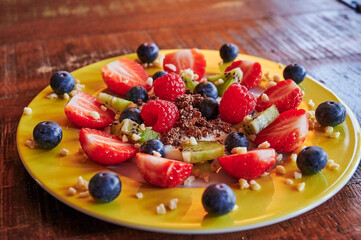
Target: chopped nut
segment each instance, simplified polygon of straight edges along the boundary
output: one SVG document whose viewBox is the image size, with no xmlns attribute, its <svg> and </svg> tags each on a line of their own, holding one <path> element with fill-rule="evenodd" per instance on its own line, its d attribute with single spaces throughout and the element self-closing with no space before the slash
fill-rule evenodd
<svg viewBox="0 0 361 240">
<path fill-rule="evenodd" d="M 260 176 L 263 177 L 268 176 L 270 173 L 269 172 L 265 172 Z"/>
<path fill-rule="evenodd" d="M 286 172 L 285 168 L 283 167 L 285 166 L 278 165 L 278 167 L 277 165 L 275 169 L 277 173 L 281 174 L 285 174 Z"/>
<path fill-rule="evenodd" d="M 216 86 L 218 86 L 224 84 L 224 80 L 223 79 L 219 79 L 215 81 L 214 84 Z"/>
<path fill-rule="evenodd" d="M 155 67 L 159 68 L 163 67 L 163 61 L 165 57 L 165 55 L 163 54 L 159 54 L 158 57 L 153 63 Z"/>
<path fill-rule="evenodd" d="M 194 137 L 190 137 L 189 140 L 190 145 L 197 145 L 197 141 Z"/>
<path fill-rule="evenodd" d="M 261 187 L 255 180 L 251 180 L 249 183 L 251 189 L 254 190 L 260 190 L 261 188 Z"/>
<path fill-rule="evenodd" d="M 102 111 L 105 111 L 103 112 L 107 111 L 107 107 L 103 105 L 100 106 L 102 107 L 100 107 Z"/>
<path fill-rule="evenodd" d="M 96 120 L 100 119 L 100 115 L 99 114 L 97 111 L 89 111 L 89 116 Z"/>
<path fill-rule="evenodd" d="M 309 112 L 308 110 L 306 114 L 309 119 L 313 119 L 314 121 L 315 117 L 315 111 L 311 110 Z"/>
<path fill-rule="evenodd" d="M 46 96 L 48 97 L 45 98 L 52 99 L 57 99 L 58 97 L 59 96 L 55 93 L 52 93 Z"/>
<path fill-rule="evenodd" d="M 333 132 L 333 127 L 331 126 L 327 126 L 324 128 L 324 132 L 329 133 Z"/>
<path fill-rule="evenodd" d="M 89 191 L 84 191 L 86 192 L 80 192 L 79 194 L 79 198 L 85 198 L 90 196 Z"/>
<path fill-rule="evenodd" d="M 301 179 L 302 177 L 302 173 L 298 171 L 294 171 L 294 174 L 293 175 L 295 179 Z"/>
<path fill-rule="evenodd" d="M 247 147 L 236 147 L 232 149 L 231 152 L 233 154 L 243 154 L 247 152 Z"/>
<path fill-rule="evenodd" d="M 261 97 L 261 100 L 264 102 L 268 102 L 269 100 L 269 98 L 267 94 L 263 93 Z"/>
<path fill-rule="evenodd" d="M 270 146 L 269 142 L 267 141 L 264 142 L 259 145 L 258 144 L 258 148 L 269 148 Z"/>
<path fill-rule="evenodd" d="M 32 109 L 30 107 L 26 107 L 23 109 L 23 113 L 24 115 L 28 115 L 32 114 Z"/>
<path fill-rule="evenodd" d="M 177 71 L 177 69 L 175 65 L 171 64 L 165 64 L 164 66 L 170 69 L 175 72 Z"/>
<path fill-rule="evenodd" d="M 75 86 L 75 90 L 80 91 L 86 86 L 82 84 L 76 84 Z"/>
<path fill-rule="evenodd" d="M 64 148 L 62 148 L 59 154 L 61 155 L 59 156 L 67 156 L 69 154 L 69 150 Z"/>
<path fill-rule="evenodd" d="M 268 69 L 264 74 L 264 76 L 266 79 L 270 79 L 270 72 Z"/>
<path fill-rule="evenodd" d="M 281 154 L 277 154 L 276 161 L 277 162 L 279 163 L 280 162 L 283 160 L 283 155 Z"/>
<path fill-rule="evenodd" d="M 277 85 L 277 83 L 273 81 L 270 81 L 266 83 L 266 87 L 267 89 L 276 85 Z"/>
<path fill-rule="evenodd" d="M 247 181 L 248 180 L 243 179 L 239 179 L 239 183 L 240 187 L 241 190 L 246 189 L 248 189 L 250 186 Z"/>
<path fill-rule="evenodd" d="M 25 145 L 30 148 L 32 149 L 36 148 L 36 143 L 34 139 L 28 139 L 25 141 Z"/>
<path fill-rule="evenodd" d="M 63 99 L 66 100 L 68 100 L 70 97 L 68 93 L 64 93 L 63 95 Z"/>
<path fill-rule="evenodd" d="M 77 182 L 75 186 L 75 189 L 80 190 L 84 189 L 84 179 L 80 176 L 79 175 Z"/>
<path fill-rule="evenodd" d="M 79 79 L 75 79 L 75 82 L 78 84 L 80 84 L 80 80 Z"/>
<path fill-rule="evenodd" d="M 158 215 L 162 215 L 166 214 L 166 209 L 163 203 L 162 203 L 156 207 L 156 212 Z"/>
<path fill-rule="evenodd" d="M 69 94 L 70 97 L 72 97 L 76 95 L 77 94 L 77 90 L 72 90 Z"/>
<path fill-rule="evenodd" d="M 190 186 L 193 181 L 195 181 L 195 176 L 191 175 L 184 181 L 184 185 L 189 186 Z"/>
<path fill-rule="evenodd" d="M 315 107 L 315 104 L 311 98 L 308 103 L 309 108 L 312 109 Z"/>
<path fill-rule="evenodd" d="M 166 204 L 169 209 L 172 210 L 176 209 L 177 208 L 177 204 L 179 200 L 177 199 L 179 198 L 175 198 L 173 199 L 172 199 Z"/>
<path fill-rule="evenodd" d="M 125 135 L 122 136 L 122 141 L 124 142 L 128 142 L 129 140 L 127 136 Z"/>
<path fill-rule="evenodd" d="M 235 204 L 232 210 L 233 211 L 237 210 L 239 208 L 238 205 Z"/>
<path fill-rule="evenodd" d="M 249 122 L 253 119 L 251 115 L 248 115 L 244 117 L 243 121 L 244 123 L 248 123 Z"/>
<path fill-rule="evenodd" d="M 290 185 L 294 184 L 293 183 L 293 180 L 288 178 L 287 178 L 285 182 L 285 184 Z"/>
<path fill-rule="evenodd" d="M 285 66 L 281 63 L 278 63 L 279 70 L 280 69 L 281 69 Z"/>
<path fill-rule="evenodd" d="M 161 154 L 160 153 L 156 151 L 152 151 L 153 155 L 156 157 L 161 157 Z"/>
<path fill-rule="evenodd" d="M 329 165 L 329 168 L 332 170 L 338 170 L 340 166 L 340 165 L 336 163 L 333 163 Z"/>
<path fill-rule="evenodd" d="M 291 161 L 295 162 L 297 159 L 297 154 L 294 153 L 290 155 Z"/>
<path fill-rule="evenodd" d="M 75 188 L 71 187 L 69 187 L 67 191 L 67 195 L 72 196 L 74 196 L 77 192 Z"/>
<path fill-rule="evenodd" d="M 141 145 L 139 143 L 135 143 L 137 144 L 134 144 L 134 146 L 136 149 L 140 149 Z"/>
<path fill-rule="evenodd" d="M 338 138 L 340 136 L 340 132 L 335 132 L 329 135 L 331 136 L 328 137 L 333 138 Z"/>
<path fill-rule="evenodd" d="M 281 79 L 280 75 L 276 74 L 275 75 L 274 73 L 273 78 L 275 82 L 280 82 L 281 80 Z"/>
<path fill-rule="evenodd" d="M 152 77 L 148 77 L 148 78 L 146 82 L 147 85 L 152 86 L 153 84 L 153 78 Z"/>
<path fill-rule="evenodd" d="M 328 167 L 332 164 L 334 164 L 334 160 L 330 159 L 327 161 L 327 165 Z"/>
<path fill-rule="evenodd" d="M 142 199 L 143 197 L 143 193 L 141 192 L 139 192 L 135 194 L 136 198 L 138 199 Z"/>
<path fill-rule="evenodd" d="M 140 130 L 144 131 L 145 130 L 145 126 L 143 122 L 142 124 L 140 124 L 139 128 L 140 126 Z"/>
<path fill-rule="evenodd" d="M 299 183 L 296 187 L 298 191 L 303 191 L 305 187 L 305 182 L 301 182 L 303 183 Z"/>
<path fill-rule="evenodd" d="M 208 183 L 209 181 L 209 177 L 211 176 L 207 173 L 206 173 L 202 174 L 201 178 L 202 177 L 204 182 Z"/>
<path fill-rule="evenodd" d="M 137 141 L 141 139 L 141 137 L 137 134 L 132 134 L 132 139 L 133 141 Z"/>
</svg>

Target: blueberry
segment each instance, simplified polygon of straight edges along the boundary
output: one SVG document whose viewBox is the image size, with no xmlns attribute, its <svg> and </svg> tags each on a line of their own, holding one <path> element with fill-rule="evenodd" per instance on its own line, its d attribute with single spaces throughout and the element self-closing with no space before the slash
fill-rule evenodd
<svg viewBox="0 0 361 240">
<path fill-rule="evenodd" d="M 63 133 L 61 128 L 57 123 L 49 121 L 45 121 L 38 123 L 33 130 L 33 136 L 35 141 L 40 148 L 46 149 L 50 149 L 54 148 L 61 142 Z"/>
<path fill-rule="evenodd" d="M 137 55 L 139 59 L 142 63 L 150 63 L 154 62 L 157 58 L 159 53 L 159 49 L 157 45 L 155 43 L 151 43 L 147 42 L 140 45 L 137 50 Z"/>
<path fill-rule="evenodd" d="M 326 126 L 335 126 L 340 124 L 345 121 L 347 113 L 346 112 L 346 108 L 341 104 L 337 102 L 329 101 L 327 101 L 322 103 L 316 108 L 315 115 L 317 120 L 321 125 Z"/>
<path fill-rule="evenodd" d="M 206 98 L 200 103 L 199 107 L 199 111 L 203 114 L 201 115 L 206 118 L 208 120 L 215 119 L 218 117 L 219 111 L 219 104 L 216 99 L 210 98 Z"/>
<path fill-rule="evenodd" d="M 152 77 L 153 78 L 153 82 L 160 77 L 164 76 L 168 74 L 168 72 L 164 71 L 159 71 L 155 73 L 154 73 Z"/>
<path fill-rule="evenodd" d="M 140 86 L 135 86 L 131 88 L 127 91 L 127 92 L 125 97 L 126 99 L 135 103 L 139 102 L 137 101 L 139 100 L 143 100 L 141 101 L 146 102 L 148 99 L 148 93 L 146 89 L 144 87 Z"/>
<path fill-rule="evenodd" d="M 125 109 L 121 114 L 119 120 L 119 122 L 121 122 L 125 119 L 129 119 L 133 121 L 138 123 L 139 124 L 143 123 L 143 120 L 140 115 L 140 111 L 139 109 L 134 107 L 132 107 Z"/>
<path fill-rule="evenodd" d="M 89 182 L 89 192 L 92 197 L 97 201 L 105 203 L 113 201 L 120 194 L 122 186 L 121 181 L 117 175 L 111 172 L 100 172 L 93 176 Z"/>
<path fill-rule="evenodd" d="M 246 147 L 248 148 L 249 143 L 247 138 L 243 133 L 239 132 L 234 132 L 230 134 L 229 134 L 226 139 L 225 142 L 226 151 L 231 152 L 232 149 L 236 147 Z"/>
<path fill-rule="evenodd" d="M 287 65 L 283 72 L 283 75 L 284 79 L 291 79 L 297 84 L 299 84 L 305 79 L 306 75 L 306 71 L 304 67 L 300 65 L 296 64 L 290 64 L 292 65 Z"/>
<path fill-rule="evenodd" d="M 218 96 L 218 91 L 214 84 L 210 82 L 199 82 L 201 83 L 197 84 L 194 90 L 194 94 L 198 94 L 205 95 L 208 97 L 216 99 Z"/>
<path fill-rule="evenodd" d="M 226 43 L 228 44 L 224 44 L 220 49 L 220 55 L 224 62 L 228 62 L 232 61 L 238 56 L 239 50 L 237 46 L 231 43 Z"/>
<path fill-rule="evenodd" d="M 75 80 L 74 78 L 69 72 L 65 71 L 59 71 L 55 73 L 54 73 L 51 78 L 50 81 L 50 85 L 53 90 L 56 94 L 63 95 L 63 94 L 71 92 L 74 89 L 75 85 Z"/>
<path fill-rule="evenodd" d="M 152 139 L 147 141 L 141 146 L 140 151 L 142 153 L 144 153 L 154 155 L 153 152 L 154 151 L 155 151 L 161 154 L 162 157 L 166 156 L 165 155 L 165 148 L 163 143 L 159 140 L 155 139 Z"/>
<path fill-rule="evenodd" d="M 205 210 L 209 213 L 215 215 L 223 215 L 233 210 L 234 206 L 235 206 L 236 198 L 235 194 L 231 188 L 227 185 L 223 183 L 218 183 L 220 184 L 213 184 L 207 187 L 204 192 L 202 196 L 202 203 Z"/>
<path fill-rule="evenodd" d="M 310 175 L 318 173 L 320 171 L 326 166 L 328 159 L 327 153 L 321 148 L 316 146 L 305 147 L 298 155 L 297 158 L 297 165 L 298 167 L 304 175 Z"/>
</svg>

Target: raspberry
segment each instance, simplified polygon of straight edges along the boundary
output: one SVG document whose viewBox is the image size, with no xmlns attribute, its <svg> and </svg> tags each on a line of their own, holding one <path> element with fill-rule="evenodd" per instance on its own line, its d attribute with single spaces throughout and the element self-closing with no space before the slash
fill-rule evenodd
<svg viewBox="0 0 361 240">
<path fill-rule="evenodd" d="M 175 73 L 170 73 L 166 75 L 157 79 L 153 84 L 154 90 L 155 95 L 164 100 L 166 100 L 174 102 L 177 97 L 183 95 L 185 92 L 185 85 L 183 81 L 179 75 Z"/>
<path fill-rule="evenodd" d="M 233 124 L 241 122 L 245 116 L 251 113 L 255 109 L 256 103 L 256 99 L 252 94 L 247 92 L 247 87 L 242 86 L 238 83 L 232 83 L 229 87 L 225 92 L 220 102 L 219 110 L 221 119 L 229 123 Z"/>
<path fill-rule="evenodd" d="M 141 116 L 146 126 L 151 126 L 156 131 L 160 133 L 164 133 L 171 129 L 174 125 L 179 117 L 179 111 L 175 104 L 171 102 L 163 100 L 151 100 L 146 103 L 143 107 L 141 111 Z"/>
</svg>

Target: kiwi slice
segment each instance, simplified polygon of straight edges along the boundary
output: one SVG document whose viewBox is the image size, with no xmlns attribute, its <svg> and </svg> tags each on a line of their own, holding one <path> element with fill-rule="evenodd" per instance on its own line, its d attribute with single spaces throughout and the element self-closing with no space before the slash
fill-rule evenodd
<svg viewBox="0 0 361 240">
<path fill-rule="evenodd" d="M 191 75 L 187 74 L 183 74 L 182 76 L 182 80 L 183 80 L 185 84 L 185 88 L 191 91 L 192 92 L 193 92 L 196 86 L 199 82 L 196 81 L 192 79 Z"/>
<path fill-rule="evenodd" d="M 121 112 L 125 110 L 128 107 L 131 102 L 127 100 L 113 96 L 109 94 L 105 93 L 99 93 L 97 100 L 101 103 L 117 111 L 117 112 Z"/>
<path fill-rule="evenodd" d="M 228 88 L 232 83 L 238 82 L 240 83 L 241 82 L 243 77 L 243 73 L 241 69 L 239 68 L 235 68 L 231 70 L 222 74 L 221 74 L 210 76 L 206 79 L 214 84 L 217 80 L 221 79 L 225 82 L 222 84 L 220 84 L 216 85 L 218 91 L 218 95 L 221 96 L 223 96 L 223 94 Z"/>
<path fill-rule="evenodd" d="M 217 142 L 213 141 L 198 141 L 196 145 L 191 145 L 190 143 L 186 143 L 186 142 L 182 144 L 182 153 L 183 161 L 193 163 L 197 163 L 215 159 L 224 155 L 224 146 L 221 144 Z"/>
<path fill-rule="evenodd" d="M 279 113 L 275 105 L 272 105 L 272 106 L 268 108 L 260 113 L 253 119 L 249 122 L 243 123 L 243 126 L 242 126 L 246 133 L 251 135 L 253 134 L 257 134 L 272 123 L 272 122 L 278 118 L 279 114 Z"/>
<path fill-rule="evenodd" d="M 223 61 L 219 63 L 219 68 L 221 72 L 225 72 L 226 68 L 230 66 L 233 62 L 234 61 L 227 62 L 223 62 Z"/>
<path fill-rule="evenodd" d="M 147 127 L 143 129 L 141 129 L 140 124 L 137 123 L 129 119 L 125 119 L 120 123 L 111 125 L 111 133 L 117 136 L 119 136 L 126 135 L 130 141 L 139 143 L 143 143 L 151 139 L 158 139 L 159 135 L 158 133 L 154 131 Z M 140 138 L 136 140 L 133 139 L 133 134 L 137 134 Z"/>
</svg>

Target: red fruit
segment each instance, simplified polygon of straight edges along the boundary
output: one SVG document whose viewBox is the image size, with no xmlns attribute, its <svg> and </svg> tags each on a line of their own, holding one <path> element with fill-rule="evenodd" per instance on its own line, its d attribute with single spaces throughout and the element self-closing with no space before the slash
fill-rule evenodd
<svg viewBox="0 0 361 240">
<path fill-rule="evenodd" d="M 114 119 L 115 114 L 109 108 L 105 111 L 101 110 L 101 106 L 102 104 L 97 101 L 94 97 L 84 92 L 78 91 L 78 93 L 73 97 L 71 99 L 64 108 L 67 117 L 71 121 L 76 125 L 80 127 L 98 128 L 103 128 L 111 124 Z M 99 114 L 100 118 L 96 119 L 90 115 L 94 112 Z"/>
<path fill-rule="evenodd" d="M 302 145 L 305 139 L 308 132 L 308 121 L 306 111 L 302 109 L 293 109 L 285 112 L 281 113 L 279 117 L 266 128 L 259 133 L 256 137 L 255 142 L 256 144 L 260 144 L 268 140 L 270 147 L 274 148 L 278 152 L 290 152 L 295 150 Z"/>
<path fill-rule="evenodd" d="M 174 102 L 178 96 L 184 95 L 185 91 L 185 85 L 182 79 L 178 74 L 174 73 L 170 73 L 166 75 L 157 79 L 153 84 L 154 90 L 155 95 L 164 100 L 166 100 Z"/>
<path fill-rule="evenodd" d="M 171 129 L 174 125 L 179 117 L 179 111 L 175 104 L 171 102 L 163 100 L 151 100 L 146 103 L 143 107 L 141 111 L 141 116 L 146 126 L 151 126 L 155 132 L 156 131 L 160 133 L 164 133 Z"/>
<path fill-rule="evenodd" d="M 276 154 L 274 149 L 269 148 L 267 149 L 255 149 L 243 154 L 236 154 L 225 156 L 218 158 L 219 163 L 222 167 L 222 169 L 230 175 L 238 179 L 242 178 L 246 180 L 251 180 L 256 178 L 263 174 L 265 171 L 269 169 L 275 164 Z"/>
<path fill-rule="evenodd" d="M 199 76 L 198 80 L 200 80 L 204 75 L 205 74 L 206 62 L 204 55 L 197 49 L 193 48 L 194 49 L 190 49 L 178 50 L 178 51 L 166 54 L 165 59 L 164 57 L 163 66 L 164 70 L 168 72 L 174 72 L 178 74 L 179 74 L 181 70 L 192 69 L 194 73 L 198 75 Z M 168 64 L 172 64 L 176 67 L 176 71 L 166 65 Z"/>
<path fill-rule="evenodd" d="M 117 137 L 113 135 L 106 133 L 102 131 L 88 128 L 82 128 L 79 133 L 79 140 L 83 150 L 88 157 L 94 161 L 100 163 L 104 165 L 113 165 L 118 164 L 124 161 L 129 159 L 137 153 L 137 149 L 133 148 L 133 144 L 123 142 Z"/>
<path fill-rule="evenodd" d="M 256 87 L 259 83 L 261 81 L 262 73 L 261 65 L 257 62 L 242 60 L 241 60 L 233 62 L 229 67 L 226 68 L 226 72 L 238 67 L 242 69 L 243 75 L 241 85 L 243 85 L 248 89 L 250 89 Z"/>
<path fill-rule="evenodd" d="M 256 105 L 256 99 L 253 94 L 247 92 L 247 88 L 244 86 L 242 86 L 238 83 L 232 83 L 229 87 L 224 93 L 219 106 L 219 111 L 221 119 L 229 123 L 233 124 L 241 122 L 245 116 L 251 113 L 254 109 Z"/>
<path fill-rule="evenodd" d="M 287 80 L 279 82 L 275 86 L 268 88 L 264 93 L 268 95 L 269 101 L 264 102 L 261 95 L 257 100 L 256 110 L 260 112 L 266 109 L 274 104 L 277 108 L 280 113 L 292 109 L 297 108 L 300 104 L 302 100 L 303 96 L 302 90 L 298 86 L 294 81 L 290 80 Z"/>
<path fill-rule="evenodd" d="M 148 90 L 152 87 L 145 83 L 147 82 L 148 76 L 146 72 L 142 66 L 136 62 L 132 60 L 123 57 L 108 64 L 101 69 L 101 73 L 104 80 L 107 86 L 113 91 L 121 95 L 125 95 L 130 88 L 134 86 L 142 86 Z"/>
<path fill-rule="evenodd" d="M 169 159 L 160 157 L 156 157 L 152 155 L 141 153 L 136 153 L 136 161 L 139 172 L 144 179 L 149 183 L 156 186 L 163 187 L 175 187 L 183 182 L 190 176 L 193 166 L 192 164 L 187 163 Z"/>
</svg>

